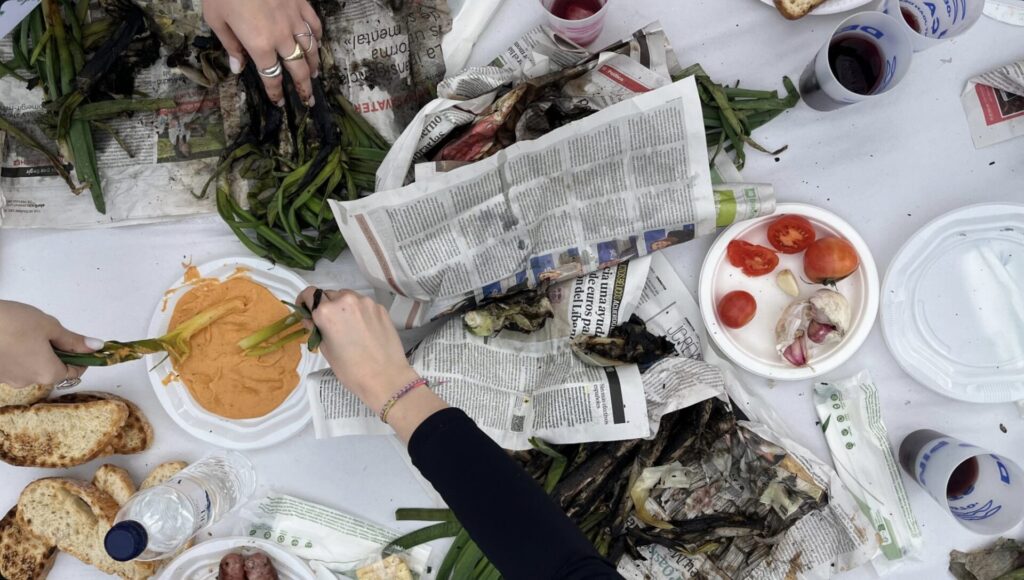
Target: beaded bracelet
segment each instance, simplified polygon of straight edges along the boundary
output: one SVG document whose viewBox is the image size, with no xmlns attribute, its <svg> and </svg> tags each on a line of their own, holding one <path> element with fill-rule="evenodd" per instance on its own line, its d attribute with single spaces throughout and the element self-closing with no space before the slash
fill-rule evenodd
<svg viewBox="0 0 1024 580">
<path fill-rule="evenodd" d="M 379 414 L 379 417 L 382 422 L 387 423 L 387 416 L 398 400 L 413 390 L 418 387 L 427 385 L 429 381 L 423 378 L 418 378 L 395 392 L 383 406 Z"/>
</svg>

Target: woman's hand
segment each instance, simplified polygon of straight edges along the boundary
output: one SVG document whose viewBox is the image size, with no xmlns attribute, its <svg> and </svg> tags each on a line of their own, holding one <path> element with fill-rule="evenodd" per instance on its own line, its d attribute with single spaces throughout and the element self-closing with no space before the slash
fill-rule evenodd
<svg viewBox="0 0 1024 580">
<path fill-rule="evenodd" d="M 307 0 L 202 0 L 204 17 L 227 51 L 232 72 L 238 74 L 244 68 L 247 54 L 258 70 L 266 70 L 281 62 L 293 80 L 299 95 L 308 106 L 314 105 L 311 78 L 318 77 L 320 64 L 318 52 L 319 42 L 322 36 L 322 25 L 316 13 Z M 280 106 L 284 104 L 282 77 L 279 73 L 274 77 L 261 76 L 269 99 Z M 286 61 L 298 48 L 305 57 Z M 311 30 L 313 37 L 307 36 Z"/>
<path fill-rule="evenodd" d="M 399 389 L 417 379 L 419 375 L 408 363 L 400 339 L 386 310 L 372 299 L 348 290 L 323 292 L 318 305 L 315 300 L 316 288 L 309 287 L 300 294 L 299 301 L 312 311 L 313 321 L 322 334 L 321 352 L 327 359 L 340 382 L 355 394 L 377 414 L 383 406 Z M 411 391 L 400 399 L 388 414 L 388 422 L 406 442 L 422 421 L 447 405 L 428 388 L 420 387 Z"/>
<path fill-rule="evenodd" d="M 0 382 L 16 388 L 26 387 L 35 384 L 54 384 L 69 379 L 77 379 L 83 374 L 84 368 L 65 365 L 54 353 L 55 349 L 78 353 L 91 353 L 103 347 L 104 341 L 85 337 L 67 330 L 54 318 L 33 307 L 16 302 L 0 301 Z"/>
</svg>

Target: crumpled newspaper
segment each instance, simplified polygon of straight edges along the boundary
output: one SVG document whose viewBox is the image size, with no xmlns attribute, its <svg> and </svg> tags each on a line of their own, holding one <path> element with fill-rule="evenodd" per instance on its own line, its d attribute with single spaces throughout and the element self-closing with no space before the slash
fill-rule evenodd
<svg viewBox="0 0 1024 580">
<path fill-rule="evenodd" d="M 991 547 L 970 552 L 962 552 L 955 549 L 950 552 L 949 572 L 958 580 L 1019 580 L 1024 579 L 1024 543 L 1006 538 L 1001 538 Z"/>
<path fill-rule="evenodd" d="M 982 148 L 1020 136 L 1024 135 L 1024 60 L 1020 60 L 972 78 L 968 82 L 961 96 L 961 101 L 968 119 L 969 128 L 976 148 Z"/>
</svg>

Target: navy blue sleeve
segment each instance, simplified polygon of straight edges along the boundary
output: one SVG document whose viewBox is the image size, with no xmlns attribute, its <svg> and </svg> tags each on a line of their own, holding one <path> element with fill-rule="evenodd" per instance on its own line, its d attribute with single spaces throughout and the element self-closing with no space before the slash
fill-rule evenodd
<svg viewBox="0 0 1024 580">
<path fill-rule="evenodd" d="M 542 580 L 547 579 L 592 579 L 621 578 L 611 563 L 601 557 L 594 547 L 542 488 L 503 450 L 479 429 L 471 419 L 459 409 L 451 408 L 436 412 L 419 426 L 410 439 L 409 450 L 413 463 L 446 501 L 475 543 L 506 579 Z"/>
</svg>

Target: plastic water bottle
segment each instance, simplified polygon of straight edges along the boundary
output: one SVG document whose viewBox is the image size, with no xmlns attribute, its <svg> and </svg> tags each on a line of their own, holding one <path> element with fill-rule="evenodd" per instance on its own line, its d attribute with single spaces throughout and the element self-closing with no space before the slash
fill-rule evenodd
<svg viewBox="0 0 1024 580">
<path fill-rule="evenodd" d="M 256 488 L 256 473 L 250 461 L 242 454 L 232 451 L 220 451 L 212 454 L 179 472 L 163 484 L 138 492 L 120 509 L 114 525 L 107 533 L 104 544 L 108 555 L 116 561 L 138 560 L 142 561 L 157 560 L 172 556 L 197 533 L 220 519 L 251 496 Z"/>
</svg>

